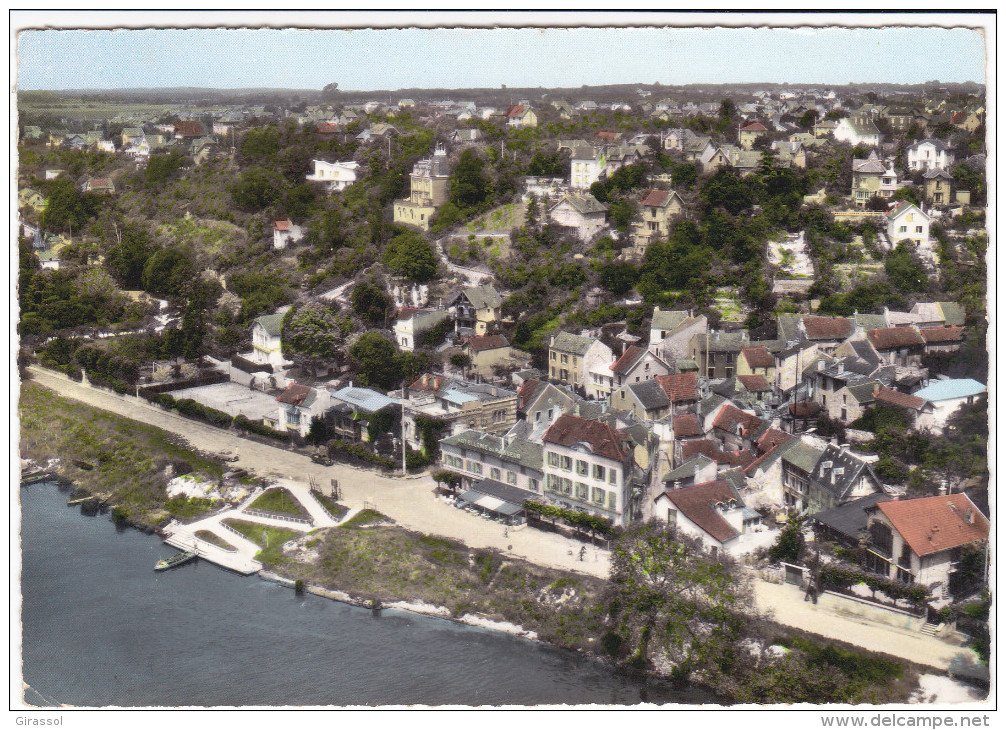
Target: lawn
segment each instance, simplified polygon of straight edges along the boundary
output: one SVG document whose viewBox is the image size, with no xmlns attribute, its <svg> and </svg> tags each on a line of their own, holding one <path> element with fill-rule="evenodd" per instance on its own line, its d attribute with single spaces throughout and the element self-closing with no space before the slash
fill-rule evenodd
<svg viewBox="0 0 1006 730">
<path fill-rule="evenodd" d="M 338 503 L 326 495 L 315 492 L 313 495 L 326 510 L 336 519 L 340 519 L 348 512 L 348 508 Z"/>
<path fill-rule="evenodd" d="M 364 509 L 345 522 L 339 527 L 346 528 L 354 528 L 389 520 L 386 516 L 374 510 L 368 509 Z"/>
<path fill-rule="evenodd" d="M 214 545 L 229 552 L 236 552 L 236 548 L 212 531 L 206 530 L 199 530 L 194 534 L 199 539 Z"/>
<path fill-rule="evenodd" d="M 289 529 L 232 519 L 228 519 L 223 522 L 238 531 L 254 543 L 264 548 L 256 555 L 256 559 L 266 564 L 273 565 L 281 564 L 286 561 L 281 549 L 282 545 L 292 539 L 299 537 L 304 533 Z"/>
<path fill-rule="evenodd" d="M 276 487 L 267 490 L 251 504 L 249 508 L 299 517 L 309 518 L 309 514 L 300 503 L 286 488 Z"/>
</svg>

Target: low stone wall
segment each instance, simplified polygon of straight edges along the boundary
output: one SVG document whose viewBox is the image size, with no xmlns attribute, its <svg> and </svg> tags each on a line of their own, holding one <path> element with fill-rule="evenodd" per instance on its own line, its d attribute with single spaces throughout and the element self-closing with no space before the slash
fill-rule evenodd
<svg viewBox="0 0 1006 730">
<path fill-rule="evenodd" d="M 917 631 L 925 624 L 925 619 L 894 608 L 888 608 L 872 602 L 828 591 L 824 591 L 818 598 L 818 604 L 835 612 L 855 618 L 860 618 L 874 622 L 881 623 L 909 631 Z"/>
</svg>

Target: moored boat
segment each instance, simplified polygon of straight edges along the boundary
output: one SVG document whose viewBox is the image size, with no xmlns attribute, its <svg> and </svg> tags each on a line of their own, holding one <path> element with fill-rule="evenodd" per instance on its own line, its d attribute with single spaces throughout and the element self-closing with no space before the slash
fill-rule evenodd
<svg viewBox="0 0 1006 730">
<path fill-rule="evenodd" d="M 195 552 L 189 551 L 184 551 L 171 556 L 158 562 L 155 566 L 155 571 L 160 571 L 175 567 L 197 557 Z"/>
</svg>

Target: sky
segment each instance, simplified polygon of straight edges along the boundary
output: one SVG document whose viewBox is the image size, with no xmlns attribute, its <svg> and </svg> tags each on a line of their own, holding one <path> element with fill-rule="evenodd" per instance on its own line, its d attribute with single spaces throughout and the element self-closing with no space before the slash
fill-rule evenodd
<svg viewBox="0 0 1006 730">
<path fill-rule="evenodd" d="M 763 82 L 808 84 L 899 83 L 985 81 L 985 51 L 982 33 L 971 29 L 933 27 L 847 28 L 513 28 L 499 29 L 431 28 L 339 30 L 216 28 L 106 30 L 23 30 L 18 37 L 17 85 L 21 89 L 133 88 L 187 86 L 221 88 L 273 87 L 315 89 L 336 81 L 342 90 L 490 87 L 552 87 L 630 83 L 662 84 Z M 188 15 L 176 14 L 166 21 L 180 26 Z M 568 23 L 580 16 L 559 18 Z"/>
</svg>

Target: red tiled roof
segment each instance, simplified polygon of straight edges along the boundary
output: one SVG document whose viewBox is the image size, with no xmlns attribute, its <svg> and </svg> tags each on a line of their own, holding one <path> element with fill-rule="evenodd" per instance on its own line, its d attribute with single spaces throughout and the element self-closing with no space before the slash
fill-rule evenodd
<svg viewBox="0 0 1006 730">
<path fill-rule="evenodd" d="M 774 359 L 764 346 L 742 348 L 741 353 L 750 368 L 767 368 L 774 367 Z"/>
<path fill-rule="evenodd" d="M 717 509 L 715 505 L 733 500 L 738 506 L 742 504 L 728 482 L 723 479 L 682 488 L 665 491 L 664 496 L 673 503 L 684 516 L 714 539 L 721 543 L 738 536 L 737 530 L 728 523 Z"/>
<path fill-rule="evenodd" d="M 618 137 L 618 133 L 613 131 L 599 130 L 595 135 L 597 139 L 608 141 L 615 141 Z"/>
<path fill-rule="evenodd" d="M 755 459 L 754 454 L 750 450 L 734 451 L 722 451 L 714 441 L 706 439 L 683 442 L 681 447 L 682 453 L 682 462 L 698 454 L 702 454 L 715 461 L 719 464 L 745 468 Z"/>
<path fill-rule="evenodd" d="M 289 230 L 290 226 L 290 221 L 287 219 L 280 220 L 274 220 L 274 226 L 275 230 L 281 231 L 285 231 Z"/>
<path fill-rule="evenodd" d="M 889 349 L 924 344 L 924 340 L 917 330 L 912 327 L 893 327 L 889 328 L 871 330 L 867 333 L 871 343 L 877 349 Z"/>
<path fill-rule="evenodd" d="M 396 320 L 408 319 L 414 314 L 423 310 L 409 306 L 403 306 L 398 309 L 396 313 Z"/>
<path fill-rule="evenodd" d="M 989 522 L 965 494 L 956 493 L 947 495 L 877 503 L 877 507 L 887 518 L 908 544 L 915 554 L 921 557 L 987 539 L 989 535 Z"/>
<path fill-rule="evenodd" d="M 821 340 L 842 339 L 848 337 L 852 331 L 852 324 L 848 318 L 834 317 L 808 317 L 803 318 L 804 328 L 809 339 L 814 340 Z"/>
<path fill-rule="evenodd" d="M 522 411 L 526 406 L 528 401 L 533 395 L 541 381 L 534 379 L 529 379 L 522 383 L 517 392 L 517 408 Z"/>
<path fill-rule="evenodd" d="M 523 115 L 525 111 L 525 107 L 521 104 L 517 104 L 510 107 L 505 115 L 509 118 L 515 118 L 519 117 Z"/>
<path fill-rule="evenodd" d="M 654 378 L 665 392 L 673 403 L 691 400 L 698 400 L 698 380 L 696 372 L 688 372 L 657 376 Z"/>
<path fill-rule="evenodd" d="M 784 446 L 790 439 L 796 437 L 789 437 L 778 443 L 773 443 L 770 448 L 744 468 L 745 474 L 749 476 L 754 473 L 761 464 L 765 461 L 778 449 Z M 759 448 L 762 448 L 762 444 L 768 445 L 766 438 L 772 432 L 781 434 L 781 432 L 770 429 L 759 442 Z"/>
<path fill-rule="evenodd" d="M 673 417 L 673 429 L 675 438 L 687 438 L 691 437 L 702 436 L 703 432 L 699 423 L 697 416 L 694 414 L 685 414 L 681 415 L 677 415 Z"/>
<path fill-rule="evenodd" d="M 439 391 L 446 379 L 444 376 L 439 375 L 423 374 L 408 386 L 409 390 L 430 391 L 434 392 Z"/>
<path fill-rule="evenodd" d="M 643 206 L 652 207 L 663 207 L 666 203 L 671 193 L 668 191 L 655 189 L 651 189 L 646 194 L 640 204 Z"/>
<path fill-rule="evenodd" d="M 194 121 L 180 121 L 175 123 L 174 127 L 175 133 L 184 136 L 201 136 L 205 135 L 205 129 L 201 123 Z"/>
<path fill-rule="evenodd" d="M 742 426 L 741 435 L 745 436 L 751 433 L 763 424 L 763 420 L 755 415 L 744 412 L 727 402 L 720 411 L 713 423 L 713 427 L 732 433 L 736 433 L 735 427 L 739 424 Z"/>
<path fill-rule="evenodd" d="M 624 374 L 628 372 L 631 367 L 636 361 L 645 351 L 637 346 L 629 345 L 620 357 L 609 367 L 613 371 L 620 374 Z"/>
<path fill-rule="evenodd" d="M 509 347 L 509 343 L 503 335 L 484 335 L 480 336 L 470 336 L 467 341 L 468 345 L 473 351 L 478 352 L 494 349 Z"/>
<path fill-rule="evenodd" d="M 740 131 L 767 131 L 767 128 L 758 121 L 752 121 L 745 124 L 740 127 Z"/>
<path fill-rule="evenodd" d="M 770 390 L 771 387 L 768 383 L 764 375 L 758 374 L 753 375 L 740 375 L 736 376 L 738 381 L 742 384 L 747 391 L 757 392 Z"/>
<path fill-rule="evenodd" d="M 339 130 L 339 125 L 332 123 L 320 123 L 316 128 L 316 133 L 321 134 L 336 134 Z"/>
<path fill-rule="evenodd" d="M 777 446 L 789 441 L 793 436 L 777 429 L 768 428 L 758 441 L 756 445 L 759 451 L 765 452 L 769 452 Z"/>
<path fill-rule="evenodd" d="M 922 337 L 927 343 L 950 342 L 958 342 L 962 340 L 964 328 L 959 326 L 945 326 L 939 327 L 920 329 L 919 332 Z"/>
<path fill-rule="evenodd" d="M 879 386 L 874 394 L 876 400 L 888 403 L 903 408 L 918 410 L 922 409 L 926 404 L 925 400 L 916 396 L 902 393 L 884 386 Z"/>
<path fill-rule="evenodd" d="M 563 413 L 549 428 L 542 437 L 544 442 L 567 446 L 582 442 L 587 443 L 594 454 L 617 461 L 623 461 L 628 452 L 624 444 L 629 438 L 626 433 L 612 428 L 609 424 Z"/>
<path fill-rule="evenodd" d="M 794 417 L 800 418 L 804 418 L 813 416 L 820 412 L 821 408 L 820 404 L 806 401 L 791 404 L 789 407 L 790 414 Z"/>
<path fill-rule="evenodd" d="M 311 391 L 311 387 L 292 382 L 286 388 L 282 394 L 277 397 L 277 401 L 281 403 L 295 405 L 300 405 Z"/>
</svg>

